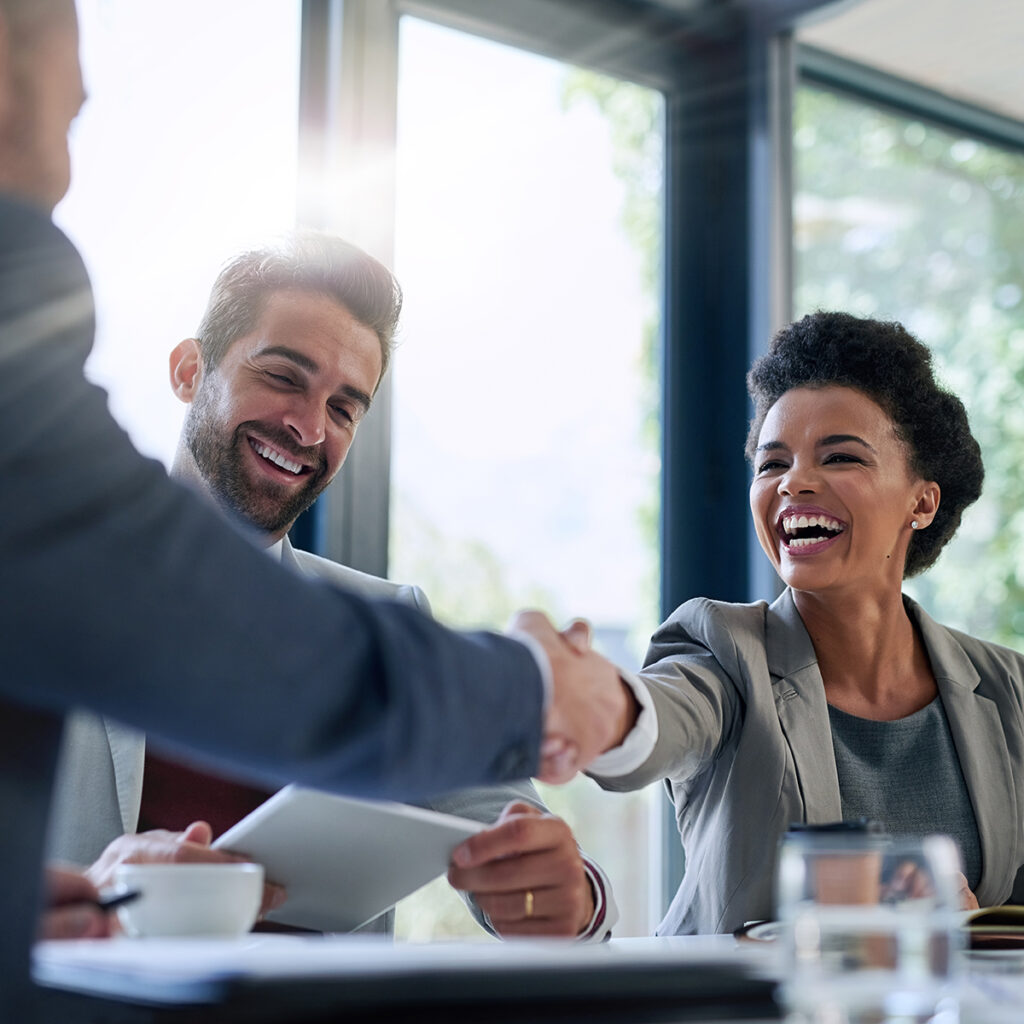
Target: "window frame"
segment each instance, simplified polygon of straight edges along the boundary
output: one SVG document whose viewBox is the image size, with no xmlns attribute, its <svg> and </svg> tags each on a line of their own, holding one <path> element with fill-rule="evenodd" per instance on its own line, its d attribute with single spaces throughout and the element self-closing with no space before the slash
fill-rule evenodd
<svg viewBox="0 0 1024 1024">
<path fill-rule="evenodd" d="M 796 44 L 796 69 L 799 83 L 830 89 L 882 109 L 929 122 L 950 131 L 967 133 L 981 141 L 1024 153 L 1024 122 L 955 98 L 914 82 L 805 44 Z"/>
</svg>

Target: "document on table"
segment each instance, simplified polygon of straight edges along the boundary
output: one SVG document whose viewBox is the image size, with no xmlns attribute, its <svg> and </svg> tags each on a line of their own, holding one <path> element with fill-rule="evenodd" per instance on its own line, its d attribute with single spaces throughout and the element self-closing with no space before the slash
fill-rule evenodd
<svg viewBox="0 0 1024 1024">
<path fill-rule="evenodd" d="M 288 785 L 216 840 L 215 847 L 243 854 L 264 866 L 268 880 L 285 886 L 289 897 L 281 907 L 265 915 L 268 920 L 319 931 L 334 932 L 351 931 L 380 915 L 404 897 L 446 871 L 452 851 L 460 842 L 486 827 L 475 821 L 398 803 L 354 799 Z"/>
<path fill-rule="evenodd" d="M 624 1001 L 632 1007 L 697 1004 L 718 1009 L 736 999 L 745 1007 L 771 1007 L 770 950 L 751 944 L 745 949 L 726 936 L 626 939 L 595 945 L 547 939 L 475 943 L 392 943 L 383 936 L 306 936 L 254 934 L 237 939 L 135 939 L 48 941 L 35 945 L 32 976 L 45 987 L 151 1005 L 182 1006 L 278 1005 L 284 999 L 307 1005 L 322 1016 L 327 1005 L 341 1012 L 350 1007 L 365 1015 L 367 1006 L 430 1006 L 540 1000 L 549 1010 L 554 1001 L 588 1000 L 607 1008 L 609 999 Z M 280 1019 L 291 1019 L 284 1008 Z M 679 1011 L 675 1019 L 690 1019 Z"/>
</svg>

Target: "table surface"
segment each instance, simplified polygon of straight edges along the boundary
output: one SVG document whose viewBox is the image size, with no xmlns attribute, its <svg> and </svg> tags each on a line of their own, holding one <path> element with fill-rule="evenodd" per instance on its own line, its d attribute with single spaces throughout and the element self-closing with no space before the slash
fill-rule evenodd
<svg viewBox="0 0 1024 1024">
<path fill-rule="evenodd" d="M 659 1021 L 774 1021 L 780 1016 L 772 997 L 773 981 L 779 974 L 778 949 L 767 943 L 738 942 L 730 936 L 623 939 L 593 946 L 547 940 L 494 943 L 393 943 L 383 937 L 251 935 L 239 940 L 104 940 L 40 943 L 35 950 L 35 974 L 44 989 L 48 1020 L 118 1024 L 310 1024 L 338 1020 L 383 1024 L 425 1017 L 452 1022 L 565 1022 L 654 1024 Z M 1024 997 L 1024 952 L 966 956 L 961 976 L 961 1024 L 1019 1024 Z"/>
<path fill-rule="evenodd" d="M 655 1021 L 770 1020 L 779 1017 L 773 999 L 773 950 L 723 936 L 664 939 L 626 939 L 593 945 L 553 941 L 522 941 L 503 943 L 392 943 L 380 937 L 251 935 L 239 940 L 104 940 L 40 943 L 35 953 L 35 974 L 62 1020 L 231 1022 L 405 1020 L 416 1014 L 451 1021 Z"/>
</svg>

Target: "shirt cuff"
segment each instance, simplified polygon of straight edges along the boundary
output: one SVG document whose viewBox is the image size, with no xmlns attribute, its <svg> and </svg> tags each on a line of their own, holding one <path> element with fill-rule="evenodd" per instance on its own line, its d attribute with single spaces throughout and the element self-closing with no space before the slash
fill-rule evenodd
<svg viewBox="0 0 1024 1024">
<path fill-rule="evenodd" d="M 593 894 L 595 910 L 590 920 L 577 937 L 578 942 L 599 942 L 608 940 L 611 936 L 612 929 L 618 920 L 619 914 L 611 889 L 610 882 L 598 866 L 584 857 L 583 866 Z"/>
<path fill-rule="evenodd" d="M 619 668 L 620 679 L 632 690 L 641 709 L 633 728 L 620 745 L 607 751 L 596 758 L 587 768 L 587 774 L 612 778 L 627 775 L 639 768 L 652 754 L 658 738 L 658 721 L 652 698 L 645 685 L 632 673 Z"/>
<path fill-rule="evenodd" d="M 505 634 L 510 638 L 524 645 L 531 653 L 537 665 L 541 677 L 543 690 L 543 710 L 545 718 L 551 703 L 553 690 L 553 675 L 549 659 L 542 645 L 531 635 L 523 631 L 513 630 Z"/>
</svg>

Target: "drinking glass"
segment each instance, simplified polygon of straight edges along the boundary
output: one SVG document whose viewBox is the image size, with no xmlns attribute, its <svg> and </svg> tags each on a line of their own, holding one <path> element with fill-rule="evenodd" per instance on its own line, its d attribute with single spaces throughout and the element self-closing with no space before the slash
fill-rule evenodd
<svg viewBox="0 0 1024 1024">
<path fill-rule="evenodd" d="M 955 843 L 945 835 L 906 839 L 852 829 L 788 832 L 780 848 L 777 901 L 783 947 L 782 1000 L 793 1024 L 955 1024 L 957 1016 L 955 973 L 960 932 L 958 881 L 961 860 Z"/>
</svg>

